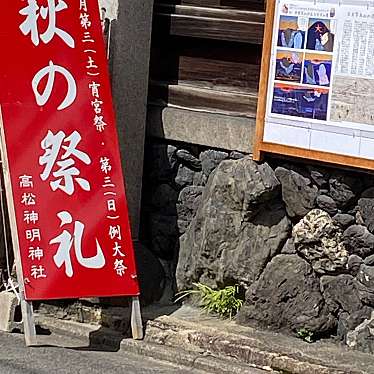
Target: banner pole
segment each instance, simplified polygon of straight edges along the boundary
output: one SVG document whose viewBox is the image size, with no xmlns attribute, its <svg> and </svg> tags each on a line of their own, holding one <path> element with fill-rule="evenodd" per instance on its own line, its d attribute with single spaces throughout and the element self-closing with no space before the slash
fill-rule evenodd
<svg viewBox="0 0 374 374">
<path fill-rule="evenodd" d="M 26 346 L 32 346 L 37 344 L 35 324 L 34 320 L 32 303 L 25 300 L 25 292 L 24 287 L 25 287 L 20 256 L 20 252 L 17 227 L 16 223 L 14 203 L 9 168 L 5 138 L 4 127 L 1 108 L 0 105 L 0 119 L 1 141 L 0 147 L 1 151 L 2 168 L 4 177 L 4 182 L 7 202 L 12 239 L 15 261 L 18 284 L 19 284 L 20 302 L 23 321 Z"/>
<path fill-rule="evenodd" d="M 133 339 L 138 340 L 140 340 L 144 338 L 142 319 L 140 305 L 139 297 L 135 296 L 137 297 L 132 297 L 132 304 L 131 323 L 132 333 Z"/>
</svg>

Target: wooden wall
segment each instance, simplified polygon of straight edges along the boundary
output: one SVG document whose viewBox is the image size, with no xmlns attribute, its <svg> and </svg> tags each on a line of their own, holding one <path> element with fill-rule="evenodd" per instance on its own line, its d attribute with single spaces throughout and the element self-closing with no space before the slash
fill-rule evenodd
<svg viewBox="0 0 374 374">
<path fill-rule="evenodd" d="M 255 118 L 264 22 L 264 0 L 155 0 L 150 73 L 149 103 L 154 106 L 167 106 L 230 115 L 237 117 Z"/>
</svg>

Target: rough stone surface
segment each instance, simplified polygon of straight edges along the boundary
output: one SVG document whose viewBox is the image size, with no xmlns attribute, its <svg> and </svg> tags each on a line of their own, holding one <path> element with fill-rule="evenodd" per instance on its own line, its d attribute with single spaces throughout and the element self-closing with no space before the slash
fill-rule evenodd
<svg viewBox="0 0 374 374">
<path fill-rule="evenodd" d="M 334 273 L 341 272 L 346 266 L 348 259 L 348 254 L 341 240 L 342 233 L 340 227 L 336 225 L 329 215 L 325 212 L 317 209 L 310 212 L 293 228 L 292 235 L 297 252 L 309 262 L 317 273 Z"/>
<path fill-rule="evenodd" d="M 164 290 L 160 303 L 170 303 L 176 290 L 174 274 L 177 267 L 176 278 L 179 290 L 191 288 L 192 283 L 197 281 L 219 288 L 237 283 L 246 291 L 246 302 L 239 319 L 243 324 L 253 324 L 295 332 L 299 329 L 309 329 L 316 337 L 336 336 L 344 342 L 374 310 L 374 250 L 374 225 L 374 178 L 366 174 L 301 163 L 293 163 L 270 159 L 270 164 L 257 164 L 239 152 L 227 152 L 194 145 L 180 144 L 169 145 L 151 144 L 145 164 L 146 172 L 143 201 L 144 207 L 145 237 L 149 246 L 162 264 L 164 271 L 162 282 Z M 371 335 L 360 334 L 360 344 L 355 344 L 356 348 L 367 350 L 363 339 L 372 339 Z"/>
<path fill-rule="evenodd" d="M 295 332 L 303 328 L 317 334 L 322 334 L 330 331 L 335 327 L 337 322 L 335 318 L 328 310 L 320 290 L 320 283 L 311 266 L 297 255 L 279 255 L 272 259 L 265 269 L 260 278 L 247 292 L 245 304 L 239 313 L 238 318 L 241 323 L 258 325 L 275 329 L 285 329 Z"/>
<path fill-rule="evenodd" d="M 346 343 L 347 335 L 350 332 L 354 330 L 366 319 L 370 318 L 373 309 L 367 306 L 362 306 L 360 309 L 350 314 L 348 312 L 344 312 L 340 313 L 339 318 L 337 332 L 337 337 Z"/>
<path fill-rule="evenodd" d="M 287 212 L 290 217 L 301 217 L 307 214 L 315 205 L 315 201 L 318 194 L 318 190 L 316 186 L 313 186 L 310 179 L 293 170 L 289 170 L 283 167 L 279 167 L 274 171 L 282 186 L 282 196 L 286 206 Z"/>
<path fill-rule="evenodd" d="M 355 328 L 355 330 L 348 332 L 346 340 L 347 345 L 351 348 L 357 349 L 369 353 L 374 353 L 374 310 L 369 319 L 365 319 L 360 325 Z"/>
<path fill-rule="evenodd" d="M 356 255 L 350 255 L 348 259 L 347 268 L 351 275 L 356 276 L 358 273 L 363 262 L 363 259 L 360 257 Z"/>
<path fill-rule="evenodd" d="M 189 167 L 195 170 L 200 171 L 202 168 L 201 162 L 198 158 L 193 155 L 188 151 L 184 149 L 180 149 L 176 151 L 176 156 L 179 161 Z"/>
<path fill-rule="evenodd" d="M 208 180 L 208 178 L 202 171 L 194 174 L 193 181 L 193 185 L 196 186 L 205 186 Z"/>
<path fill-rule="evenodd" d="M 322 276 L 320 281 L 321 283 L 321 290 L 327 306 L 329 310 L 332 314 L 336 315 L 340 312 L 347 312 L 351 314 L 362 308 L 362 304 L 360 298 L 359 298 L 355 280 L 353 276 L 345 274 L 342 274 L 337 276 Z"/>
<path fill-rule="evenodd" d="M 337 204 L 339 208 L 343 208 L 354 202 L 356 196 L 360 191 L 362 187 L 362 182 L 359 178 L 342 173 L 335 172 L 329 179 L 329 187 L 330 191 L 329 195 L 334 199 Z"/>
<path fill-rule="evenodd" d="M 329 174 L 327 170 L 325 169 L 314 166 L 309 165 L 307 168 L 309 170 L 310 176 L 313 181 L 319 188 L 324 189 L 328 186 L 328 182 Z"/>
<path fill-rule="evenodd" d="M 175 183 L 178 188 L 183 188 L 189 185 L 192 185 L 193 183 L 195 173 L 189 168 L 186 166 L 181 164 L 178 168 L 177 174 L 175 178 Z"/>
<path fill-rule="evenodd" d="M 357 284 L 359 296 L 364 303 L 371 306 L 374 306 L 374 267 L 362 264 L 356 278 L 358 282 Z"/>
<path fill-rule="evenodd" d="M 333 220 L 343 229 L 345 229 L 351 225 L 353 225 L 355 222 L 355 217 L 349 214 L 345 214 L 339 213 L 333 217 Z"/>
<path fill-rule="evenodd" d="M 187 186 L 180 192 L 176 208 L 177 208 L 178 224 L 179 228 L 185 227 L 187 228 L 195 214 L 199 206 L 201 200 L 201 196 L 204 189 L 203 187 L 195 186 Z"/>
<path fill-rule="evenodd" d="M 361 257 L 364 258 L 374 252 L 374 235 L 369 232 L 365 226 L 359 225 L 352 225 L 344 231 L 343 237 L 344 243 L 346 248 L 350 254 L 356 254 Z"/>
<path fill-rule="evenodd" d="M 202 166 L 202 169 L 205 175 L 209 176 L 212 171 L 224 160 L 228 158 L 229 154 L 226 152 L 219 151 L 213 150 L 208 150 L 206 151 L 205 151 L 200 154 L 200 158 Z"/>
<path fill-rule="evenodd" d="M 295 246 L 294 242 L 292 238 L 289 238 L 286 242 L 284 246 L 281 251 L 281 254 L 297 254 L 295 247 Z"/>
<path fill-rule="evenodd" d="M 241 153 L 242 152 L 233 151 L 229 154 L 229 158 L 232 159 L 241 159 L 245 157 L 245 154 Z"/>
<path fill-rule="evenodd" d="M 245 285 L 249 285 L 258 278 L 267 261 L 281 250 L 289 233 L 290 223 L 282 206 L 273 202 L 274 198 L 279 195 L 279 183 L 269 165 L 265 164 L 259 165 L 247 158 L 236 161 L 227 160 L 221 163 L 214 173 L 210 177 L 202 198 L 199 208 L 187 231 L 180 239 L 179 261 L 177 269 L 177 280 L 179 289 L 190 288 L 192 283 L 198 281 L 215 286 L 235 282 Z"/>
<path fill-rule="evenodd" d="M 358 202 L 358 208 L 361 216 L 365 225 L 372 234 L 374 231 L 374 187 L 373 187 L 366 190 L 362 193 L 361 197 Z"/>
<path fill-rule="evenodd" d="M 365 265 L 372 266 L 374 265 L 374 255 L 369 255 L 371 256 L 366 257 L 364 261 Z"/>
<path fill-rule="evenodd" d="M 336 202 L 330 197 L 326 195 L 319 195 L 317 198 L 316 202 L 318 207 L 323 210 L 327 212 L 328 214 L 332 216 L 336 214 L 337 212 L 338 211 Z"/>
</svg>

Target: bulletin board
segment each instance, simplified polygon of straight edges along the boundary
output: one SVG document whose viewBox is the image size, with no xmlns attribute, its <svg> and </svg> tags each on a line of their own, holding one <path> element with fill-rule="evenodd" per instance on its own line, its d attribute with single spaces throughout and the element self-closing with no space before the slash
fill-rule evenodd
<svg viewBox="0 0 374 374">
<path fill-rule="evenodd" d="M 267 0 L 267 7 L 257 115 L 256 134 L 253 158 L 259 161 L 265 153 L 273 153 L 374 170 L 374 2 L 354 0 Z"/>
</svg>

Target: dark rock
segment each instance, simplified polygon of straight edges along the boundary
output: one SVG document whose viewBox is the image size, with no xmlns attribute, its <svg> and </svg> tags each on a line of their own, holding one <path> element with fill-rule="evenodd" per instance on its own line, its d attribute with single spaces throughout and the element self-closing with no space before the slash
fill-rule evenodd
<svg viewBox="0 0 374 374">
<path fill-rule="evenodd" d="M 352 275 L 342 274 L 337 276 L 322 276 L 320 281 L 321 283 L 321 290 L 327 306 L 330 312 L 336 316 L 339 312 L 347 312 L 351 314 L 361 309 L 362 307 L 362 303 L 358 295 L 355 278 Z"/>
<path fill-rule="evenodd" d="M 155 210 L 160 212 L 165 215 L 176 215 L 176 205 L 178 197 L 178 192 L 171 187 L 170 185 L 166 184 L 158 185 L 152 194 L 152 205 Z"/>
<path fill-rule="evenodd" d="M 165 274 L 162 265 L 155 255 L 147 248 L 139 242 L 134 242 L 134 248 L 137 267 L 137 272 L 138 276 L 142 302 L 147 305 L 159 301 L 162 297 L 165 285 Z"/>
<path fill-rule="evenodd" d="M 374 312 L 372 312 L 370 318 L 366 319 L 358 326 L 354 330 L 347 333 L 346 343 L 350 348 L 354 349 L 359 350 L 366 353 L 374 353 Z"/>
<path fill-rule="evenodd" d="M 357 285 L 359 296 L 363 303 L 374 307 L 374 267 L 362 264 L 356 278 L 358 282 Z"/>
<path fill-rule="evenodd" d="M 194 216 L 197 210 L 200 203 L 201 197 L 204 187 L 192 186 L 188 186 L 183 189 L 180 193 L 178 199 L 177 206 L 177 210 L 178 220 L 190 222 Z"/>
<path fill-rule="evenodd" d="M 314 166 L 309 165 L 307 168 L 310 174 L 310 176 L 314 183 L 321 189 L 325 189 L 328 185 L 329 173 L 325 169 Z"/>
<path fill-rule="evenodd" d="M 238 315 L 238 320 L 240 324 L 258 325 L 265 328 L 282 329 L 295 332 L 303 328 L 313 333 L 320 334 L 330 332 L 336 325 L 337 321 L 327 308 L 320 290 L 319 280 L 312 268 L 306 261 L 296 255 L 279 255 L 272 259 L 263 272 L 258 281 L 247 291 L 245 303 Z"/>
<path fill-rule="evenodd" d="M 290 223 L 282 206 L 274 202 L 274 198 L 279 196 L 279 183 L 272 170 L 266 163 L 259 165 L 249 158 L 238 160 L 227 160 L 222 162 L 211 176 L 203 193 L 199 208 L 187 231 L 180 239 L 179 263 L 177 269 L 177 280 L 179 289 L 186 289 L 191 288 L 192 283 L 199 281 L 214 286 L 220 286 L 235 283 L 249 286 L 257 279 L 268 261 L 281 250 L 288 236 L 290 228 Z"/>
<path fill-rule="evenodd" d="M 297 254 L 294 243 L 292 238 L 289 238 L 286 242 L 281 251 L 281 254 Z"/>
<path fill-rule="evenodd" d="M 196 157 L 192 155 L 189 151 L 182 149 L 176 151 L 176 156 L 179 161 L 183 164 L 191 169 L 198 171 L 202 171 L 202 165 L 200 160 Z"/>
<path fill-rule="evenodd" d="M 330 195 L 335 201 L 339 208 L 344 208 L 353 203 L 360 191 L 362 187 L 362 183 L 360 179 L 348 175 L 342 172 L 337 172 L 329 178 Z"/>
<path fill-rule="evenodd" d="M 370 232 L 373 233 L 374 231 L 374 187 L 373 187 L 366 190 L 362 193 L 361 197 L 358 202 L 358 209 L 360 214 L 363 221 L 363 222 Z"/>
<path fill-rule="evenodd" d="M 195 172 L 184 165 L 179 165 L 178 171 L 174 181 L 177 187 L 182 188 L 193 184 L 193 183 Z"/>
<path fill-rule="evenodd" d="M 240 152 L 234 151 L 232 151 L 229 156 L 230 159 L 235 159 L 235 160 L 244 158 L 245 156 L 246 155 Z"/>
<path fill-rule="evenodd" d="M 323 211 L 316 209 L 310 212 L 293 228 L 292 235 L 297 253 L 298 253 L 309 262 L 317 273 L 324 274 L 338 273 L 344 270 L 348 260 L 348 254 L 341 240 L 342 232 L 339 226 L 335 224 L 329 215 Z"/>
<path fill-rule="evenodd" d="M 318 207 L 323 210 L 327 212 L 328 214 L 332 216 L 336 214 L 338 210 L 337 207 L 336 202 L 330 197 L 326 195 L 319 195 L 317 198 L 316 202 Z"/>
<path fill-rule="evenodd" d="M 361 309 L 354 312 L 350 314 L 346 312 L 342 312 L 339 316 L 338 326 L 337 333 L 337 337 L 341 340 L 345 342 L 349 332 L 355 330 L 365 319 L 369 319 L 373 310 L 373 309 L 367 306 L 363 306 Z"/>
<path fill-rule="evenodd" d="M 169 216 L 158 214 L 151 214 L 149 217 L 148 227 L 150 228 L 151 248 L 152 252 L 162 259 L 173 259 L 177 240 L 178 239 L 177 216 Z"/>
<path fill-rule="evenodd" d="M 359 225 L 352 225 L 345 230 L 343 236 L 343 240 L 346 248 L 350 254 L 356 254 L 361 257 L 364 258 L 371 254 L 374 249 L 374 235 L 369 232 L 366 227 Z"/>
<path fill-rule="evenodd" d="M 363 264 L 363 259 L 360 257 L 356 255 L 350 255 L 348 259 L 347 268 L 349 272 L 351 275 L 356 276 L 358 273 L 362 264 Z"/>
<path fill-rule="evenodd" d="M 315 205 L 315 201 L 318 194 L 318 190 L 316 186 L 313 186 L 310 179 L 293 170 L 289 170 L 280 166 L 274 171 L 282 186 L 282 198 L 286 205 L 287 212 L 290 217 L 301 217 L 307 214 Z"/>
<path fill-rule="evenodd" d="M 219 151 L 213 150 L 208 150 L 203 152 L 202 152 L 199 157 L 201 161 L 202 167 L 202 169 L 205 175 L 209 176 L 212 171 L 224 160 L 228 158 L 229 154 L 226 152 Z"/>
<path fill-rule="evenodd" d="M 374 275 L 374 267 L 365 265 L 362 265 L 356 277 L 358 284 L 357 282 L 358 293 L 360 298 L 363 303 L 370 306 L 374 306 L 374 287 L 373 289 L 374 279 L 372 278 Z"/>
<path fill-rule="evenodd" d="M 342 229 L 346 229 L 349 226 L 355 223 L 355 217 L 351 215 L 347 214 L 337 213 L 333 218 L 334 222 L 336 222 Z"/>
</svg>

